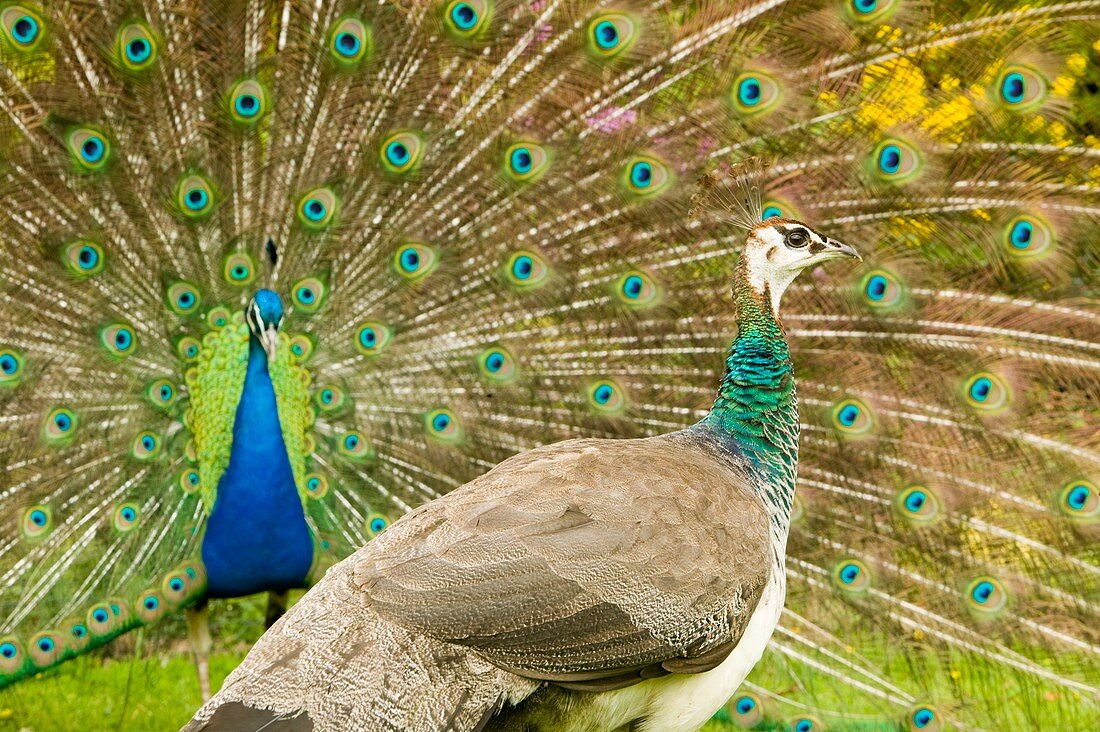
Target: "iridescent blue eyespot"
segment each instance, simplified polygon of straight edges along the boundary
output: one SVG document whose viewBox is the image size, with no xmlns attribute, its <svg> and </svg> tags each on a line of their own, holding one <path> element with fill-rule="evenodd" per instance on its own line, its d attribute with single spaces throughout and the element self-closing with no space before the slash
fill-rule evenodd
<svg viewBox="0 0 1100 732">
<path fill-rule="evenodd" d="M 4 643 L 0 644 L 0 656 L 10 659 L 15 657 L 18 651 L 15 645 L 9 641 Z"/>
<path fill-rule="evenodd" d="M 838 420 L 844 427 L 850 427 L 854 425 L 860 414 L 858 407 L 854 405 L 846 405 L 838 412 Z"/>
<path fill-rule="evenodd" d="M 633 186 L 640 189 L 648 188 L 652 183 L 653 176 L 651 163 L 640 161 L 631 166 L 630 179 Z"/>
<path fill-rule="evenodd" d="M 758 79 L 750 77 L 744 79 L 739 82 L 737 91 L 738 95 L 738 99 L 743 106 L 750 107 L 755 106 L 759 104 L 761 100 L 761 87 Z"/>
<path fill-rule="evenodd" d="M 912 723 L 919 729 L 923 729 L 935 721 L 935 713 L 931 710 L 926 708 L 922 708 L 915 711 L 912 715 Z"/>
<path fill-rule="evenodd" d="M 1034 225 L 1031 222 L 1022 220 L 1017 222 L 1012 226 L 1010 234 L 1010 240 L 1013 246 L 1018 249 L 1025 250 L 1030 246 L 1034 229 Z"/>
<path fill-rule="evenodd" d="M 992 381 L 987 377 L 981 377 L 974 380 L 970 387 L 970 395 L 972 399 L 978 402 L 985 402 L 988 398 L 993 387 Z"/>
<path fill-rule="evenodd" d="M 148 59 L 152 52 L 152 46 L 144 39 L 138 38 L 129 42 L 126 46 L 126 55 L 128 60 L 136 64 L 140 64 Z"/>
<path fill-rule="evenodd" d="M 1006 101 L 1012 104 L 1016 104 L 1020 102 L 1024 99 L 1025 91 L 1025 83 L 1023 75 L 1018 72 L 1007 73 L 1002 81 L 1001 90 L 1002 95 Z"/>
<path fill-rule="evenodd" d="M 38 32 L 38 25 L 36 21 L 29 16 L 23 16 L 16 21 L 12 28 L 13 37 L 20 43 L 26 45 L 33 41 Z"/>
<path fill-rule="evenodd" d="M 195 188 L 187 192 L 184 198 L 186 208 L 192 211 L 200 211 L 204 209 L 209 199 L 207 192 L 201 188 Z"/>
<path fill-rule="evenodd" d="M 345 436 L 343 444 L 344 448 L 349 451 L 353 451 L 357 449 L 360 443 L 358 435 L 350 434 Z"/>
<path fill-rule="evenodd" d="M 878 4 L 877 0 L 853 0 L 852 5 L 857 12 L 865 14 L 874 12 Z"/>
<path fill-rule="evenodd" d="M 15 373 L 19 365 L 15 358 L 10 354 L 4 353 L 0 358 L 0 371 L 9 376 Z"/>
<path fill-rule="evenodd" d="M 510 165 L 515 172 L 522 175 L 530 172 L 533 166 L 533 161 L 531 153 L 529 149 L 525 147 L 518 147 L 512 151 L 510 158 Z"/>
<path fill-rule="evenodd" d="M 120 514 L 123 519 L 127 521 L 134 521 L 136 518 L 136 513 L 134 509 L 128 506 L 121 510 Z M 148 449 L 152 449 L 154 445 L 153 441 L 149 439 Z"/>
<path fill-rule="evenodd" d="M 759 697 L 751 693 L 741 693 L 729 702 L 729 711 L 733 721 L 741 728 L 753 728 L 763 720 L 764 716 L 763 703 Z"/>
<path fill-rule="evenodd" d="M 29 521 L 37 526 L 45 526 L 48 520 L 44 511 L 36 509 L 31 511 L 28 516 Z"/>
<path fill-rule="evenodd" d="M 184 588 L 184 581 L 178 577 L 174 577 L 169 580 L 168 585 L 174 592 L 181 592 Z"/>
<path fill-rule="evenodd" d="M 627 277 L 623 284 L 623 292 L 629 299 L 636 299 L 640 296 L 645 284 L 641 277 L 637 275 L 632 275 Z"/>
<path fill-rule="evenodd" d="M 401 267 L 407 272 L 413 273 L 419 268 L 420 262 L 420 258 L 419 254 L 415 248 L 410 247 L 402 250 L 399 260 Z"/>
<path fill-rule="evenodd" d="M 95 621 L 99 623 L 106 623 L 109 619 L 109 615 L 106 609 L 99 608 L 92 612 L 92 615 Z"/>
<path fill-rule="evenodd" d="M 857 580 L 860 573 L 859 567 L 853 564 L 849 564 L 844 566 L 839 575 L 842 582 L 849 585 Z"/>
<path fill-rule="evenodd" d="M 356 36 L 349 32 L 341 32 L 336 35 L 335 40 L 335 49 L 342 55 L 349 58 L 356 56 L 361 48 L 362 42 Z"/>
<path fill-rule="evenodd" d="M 445 413 L 440 413 L 435 416 L 432 421 L 432 429 L 438 432 L 441 432 L 447 429 L 451 423 L 451 417 Z"/>
<path fill-rule="evenodd" d="M 741 714 L 746 714 L 753 710 L 756 706 L 755 700 L 749 697 L 740 697 L 736 703 L 736 709 Z"/>
<path fill-rule="evenodd" d="M 148 610 L 156 610 L 159 606 L 159 600 L 154 596 L 148 596 L 144 599 L 143 606 Z"/>
<path fill-rule="evenodd" d="M 1087 502 L 1090 495 L 1088 488 L 1082 485 L 1074 487 L 1068 494 L 1066 500 L 1069 507 L 1075 510 L 1079 510 L 1083 509 Z"/>
<path fill-rule="evenodd" d="M 782 217 L 783 214 L 780 208 L 771 204 L 770 206 L 765 207 L 762 213 L 761 220 L 765 220 L 774 217 Z"/>
<path fill-rule="evenodd" d="M 832 575 L 837 587 L 846 593 L 861 593 L 869 588 L 871 581 L 871 574 L 863 562 L 855 559 L 848 559 L 840 562 L 834 566 Z"/>
<path fill-rule="evenodd" d="M 54 641 L 50 638 L 44 637 L 39 639 L 37 644 L 39 649 L 43 652 L 46 653 L 52 652 L 55 646 Z"/>
<path fill-rule="evenodd" d="M 526 255 L 521 255 L 515 259 L 512 269 L 512 273 L 515 278 L 519 280 L 526 280 L 531 276 L 534 266 L 532 258 Z"/>
<path fill-rule="evenodd" d="M 979 603 L 986 603 L 994 592 L 994 587 L 991 582 L 983 581 L 978 584 L 974 589 L 971 596 Z"/>
<path fill-rule="evenodd" d="M 371 520 L 369 525 L 371 532 L 378 533 L 385 529 L 387 525 L 385 519 L 380 517 L 376 517 Z"/>
<path fill-rule="evenodd" d="M 303 211 L 306 217 L 312 221 L 321 221 L 326 217 L 327 210 L 323 203 L 317 199 L 310 199 L 304 204 Z"/>
<path fill-rule="evenodd" d="M 260 101 L 255 95 L 246 93 L 238 96 L 234 102 L 234 107 L 237 113 L 242 117 L 249 118 L 255 116 L 260 110 L 261 106 Z"/>
<path fill-rule="evenodd" d="M 895 144 L 888 144 L 881 149 L 878 160 L 880 169 L 887 174 L 896 174 L 900 168 L 902 159 L 900 147 Z"/>
<path fill-rule="evenodd" d="M 868 281 L 865 292 L 870 300 L 877 302 L 882 301 L 887 292 L 889 284 L 886 278 L 881 275 L 873 275 Z"/>
<path fill-rule="evenodd" d="M 92 136 L 85 140 L 80 148 L 81 157 L 88 163 L 96 163 L 103 157 L 105 150 L 105 146 L 102 140 L 98 137 Z"/>
<path fill-rule="evenodd" d="M 458 28 L 462 30 L 469 30 L 476 26 L 478 21 L 478 15 L 472 6 L 468 3 L 464 2 L 460 2 L 453 6 L 450 15 L 451 19 Z"/>
<path fill-rule="evenodd" d="M 1005 607 L 1008 601 L 1008 593 L 1000 581 L 990 575 L 974 579 L 968 586 L 965 597 L 968 605 L 971 609 L 984 615 L 992 615 L 997 613 Z"/>
<path fill-rule="evenodd" d="M 315 298 L 315 294 L 311 288 L 305 287 L 300 287 L 296 293 L 298 300 L 307 305 L 313 303 Z"/>
<path fill-rule="evenodd" d="M 98 263 L 100 258 L 98 253 L 93 247 L 85 245 L 79 250 L 77 259 L 79 267 L 83 269 L 93 269 Z"/>
<path fill-rule="evenodd" d="M 393 141 L 386 146 L 386 156 L 388 161 L 393 165 L 399 167 L 403 166 L 408 163 L 411 154 L 405 144 L 399 141 Z"/>
<path fill-rule="evenodd" d="M 71 629 L 71 635 L 76 638 L 83 638 L 87 635 L 88 631 L 86 627 L 82 624 L 75 624 Z"/>
<path fill-rule="evenodd" d="M 485 359 L 485 367 L 490 373 L 498 373 L 505 364 L 505 357 L 503 353 L 497 352 L 492 352 Z"/>
<path fill-rule="evenodd" d="M 614 390 L 609 384 L 600 384 L 593 392 L 593 398 L 598 404 L 605 405 L 609 402 L 614 395 Z"/>
<path fill-rule="evenodd" d="M 605 20 L 597 24 L 594 30 L 594 37 L 598 46 L 602 49 L 607 50 L 613 49 L 619 42 L 619 34 L 618 30 L 612 22 Z"/>
</svg>

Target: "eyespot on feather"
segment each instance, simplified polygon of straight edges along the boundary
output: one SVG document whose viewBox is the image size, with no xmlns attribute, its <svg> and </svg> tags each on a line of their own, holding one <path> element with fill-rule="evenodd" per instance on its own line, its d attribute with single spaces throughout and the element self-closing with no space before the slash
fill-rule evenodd
<svg viewBox="0 0 1100 732">
<path fill-rule="evenodd" d="M 490 0 L 453 0 L 445 7 L 444 18 L 445 24 L 449 32 L 458 39 L 468 40 L 476 37 L 488 28 L 492 12 L 492 6 Z"/>
<path fill-rule="evenodd" d="M 57 407 L 47 414 L 43 427 L 43 437 L 48 444 L 63 444 L 68 442 L 76 432 L 78 425 L 78 418 L 72 410 L 64 407 Z"/>
<path fill-rule="evenodd" d="M 392 174 L 403 174 L 412 171 L 419 165 L 424 149 L 424 143 L 418 135 L 410 131 L 398 131 L 387 137 L 383 142 L 380 149 L 380 159 L 384 169 Z"/>
<path fill-rule="evenodd" d="M 637 197 L 648 198 L 658 195 L 668 188 L 673 178 L 667 166 L 657 158 L 649 155 L 639 155 L 632 158 L 627 164 L 623 174 L 622 183 L 626 191 Z"/>
<path fill-rule="evenodd" d="M 339 453 L 343 456 L 354 461 L 359 461 L 373 459 L 374 456 L 372 448 L 363 433 L 357 430 L 348 430 L 343 435 L 339 436 L 337 444 Z"/>
<path fill-rule="evenodd" d="M 331 28 L 328 37 L 328 47 L 331 57 L 339 64 L 346 67 L 354 67 L 370 56 L 373 51 L 373 37 L 371 28 L 358 18 L 352 17 L 346 17 L 336 21 Z"/>
<path fill-rule="evenodd" d="M 231 117 L 237 122 L 244 125 L 251 125 L 257 122 L 266 114 L 269 104 L 268 94 L 263 84 L 254 79 L 246 79 L 235 84 L 230 90 L 227 103 Z"/>
<path fill-rule="evenodd" d="M 618 383 L 610 379 L 600 379 L 589 384 L 585 391 L 586 400 L 590 408 L 598 414 L 609 415 L 615 415 L 620 413 L 627 407 L 627 399 L 624 391 Z"/>
<path fill-rule="evenodd" d="M 641 309 L 655 305 L 660 299 L 660 291 L 656 283 L 648 273 L 640 270 L 629 270 L 618 279 L 615 288 L 615 294 L 622 303 L 632 308 Z"/>
<path fill-rule="evenodd" d="M 0 346 L 0 387 L 12 387 L 18 384 L 21 380 L 24 373 L 24 361 L 22 353 L 12 348 Z"/>
<path fill-rule="evenodd" d="M 639 31 L 638 21 L 629 14 L 617 12 L 600 13 L 589 21 L 587 33 L 589 51 L 595 58 L 606 60 L 616 57 L 631 49 L 638 39 Z"/>
<path fill-rule="evenodd" d="M 21 533 L 24 539 L 34 540 L 42 538 L 51 532 L 53 528 L 53 522 L 50 508 L 43 504 L 36 504 L 24 510 L 20 523 Z"/>
<path fill-rule="evenodd" d="M 906 721 L 907 729 L 911 732 L 940 732 L 943 727 L 942 718 L 937 709 L 929 705 L 920 704 L 910 708 L 906 716 Z"/>
<path fill-rule="evenodd" d="M 533 142 L 524 141 L 513 144 L 506 151 L 504 157 L 504 170 L 507 176 L 512 180 L 519 183 L 529 183 L 538 179 L 549 169 L 550 157 L 545 148 Z"/>
<path fill-rule="evenodd" d="M 900 4 L 901 0 L 847 0 L 845 4 L 848 17 L 856 22 L 861 24 L 880 23 L 893 14 Z"/>
<path fill-rule="evenodd" d="M 545 261 L 538 253 L 530 250 L 519 250 L 511 255 L 505 267 L 505 274 L 509 282 L 516 287 L 523 289 L 538 287 L 547 281 L 550 270 Z"/>
<path fill-rule="evenodd" d="M 152 66 L 159 54 L 159 42 L 150 27 L 139 21 L 122 26 L 116 37 L 116 56 L 121 67 L 132 72 L 141 72 Z"/>
<path fill-rule="evenodd" d="M 187 219 L 198 220 L 206 217 L 213 209 L 216 197 L 215 189 L 211 180 L 200 174 L 189 174 L 180 179 L 176 187 L 175 199 L 179 212 Z"/>
<path fill-rule="evenodd" d="M 835 565 L 832 574 L 835 586 L 846 593 L 862 593 L 870 588 L 872 578 L 869 570 L 861 560 L 851 558 L 842 560 Z"/>
<path fill-rule="evenodd" d="M 983 615 L 994 616 L 1000 613 L 1006 607 L 1009 597 L 1006 589 L 1000 581 L 993 577 L 987 575 L 976 578 L 969 583 L 965 592 L 965 599 L 968 607 L 972 610 Z"/>
<path fill-rule="evenodd" d="M 749 70 L 738 75 L 731 86 L 730 97 L 736 112 L 743 117 L 750 117 L 773 111 L 778 105 L 782 98 L 782 90 L 778 80 L 763 71 Z"/>
<path fill-rule="evenodd" d="M 427 413 L 424 418 L 425 429 L 429 437 L 442 442 L 453 443 L 461 438 L 462 431 L 457 419 L 451 410 L 444 408 L 437 408 Z"/>
<path fill-rule="evenodd" d="M 394 256 L 393 264 L 395 272 L 408 281 L 413 282 L 421 280 L 433 271 L 438 263 L 438 255 L 434 249 L 422 243 L 410 242 L 399 247 Z"/>
<path fill-rule="evenodd" d="M 140 516 L 140 508 L 136 503 L 130 502 L 126 502 L 116 507 L 113 513 L 112 524 L 117 531 L 124 533 L 128 532 L 137 526 Z"/>
<path fill-rule="evenodd" d="M 191 283 L 182 281 L 177 281 L 170 284 L 166 290 L 165 301 L 169 308 L 176 314 L 182 317 L 192 315 L 199 309 L 202 300 L 201 295 L 197 287 Z"/>
<path fill-rule="evenodd" d="M 298 219 L 302 226 L 310 230 L 318 231 L 328 227 L 334 220 L 337 213 L 339 202 L 334 190 L 324 187 L 311 190 L 300 199 L 297 209 Z"/>
<path fill-rule="evenodd" d="M 385 325 L 376 321 L 365 321 L 357 327 L 355 344 L 360 353 L 369 356 L 375 356 L 382 352 L 391 343 L 392 331 Z"/>
<path fill-rule="evenodd" d="M 963 384 L 963 394 L 964 402 L 974 410 L 986 413 L 999 413 L 1007 409 L 1011 401 L 1011 391 L 1006 381 L 996 374 L 988 371 L 982 371 L 969 376 Z"/>
<path fill-rule="evenodd" d="M 755 693 L 742 691 L 736 695 L 726 704 L 730 717 L 734 723 L 743 728 L 750 728 L 755 726 L 764 719 L 764 709 L 762 700 Z"/>
<path fill-rule="evenodd" d="M 18 52 L 29 52 L 34 50 L 42 40 L 44 27 L 41 17 L 35 12 L 23 5 L 10 5 L 0 10 L 0 29 L 7 46 Z"/>
<path fill-rule="evenodd" d="M 856 398 L 849 398 L 837 402 L 831 410 L 831 416 L 833 427 L 841 434 L 853 437 L 866 435 L 872 431 L 875 425 L 874 417 L 866 404 Z"/>
<path fill-rule="evenodd" d="M 1029 214 L 1022 214 L 1012 219 L 1004 229 L 1003 240 L 1007 251 L 1013 256 L 1019 258 L 1028 258 L 1040 256 L 1050 251 L 1056 243 L 1056 238 L 1050 224 L 1040 217 Z"/>
<path fill-rule="evenodd" d="M 292 299 L 296 310 L 309 314 L 316 313 L 323 306 L 328 294 L 327 286 L 319 277 L 313 276 L 298 281 L 292 287 Z"/>
<path fill-rule="evenodd" d="M 506 349 L 500 346 L 493 346 L 481 352 L 477 359 L 479 371 L 484 378 L 490 381 L 502 383 L 513 380 L 518 375 L 518 365 L 513 355 Z"/>
<path fill-rule="evenodd" d="M 79 169 L 90 172 L 103 169 L 107 164 L 111 156 L 111 146 L 105 134 L 99 130 L 91 127 L 80 127 L 69 132 L 66 139 L 69 150 L 73 160 Z"/>
<path fill-rule="evenodd" d="M 373 512 L 368 517 L 365 523 L 365 532 L 371 539 L 384 531 L 391 523 L 390 519 L 385 515 L 381 513 Z"/>
<path fill-rule="evenodd" d="M 105 264 L 105 258 L 103 249 L 99 244 L 88 240 L 77 240 L 68 243 L 61 248 L 61 260 L 71 275 L 82 278 L 98 274 L 103 271 Z"/>
<path fill-rule="evenodd" d="M 904 183 L 912 180 L 919 176 L 923 167 L 923 158 L 919 150 L 913 144 L 897 138 L 888 138 L 882 142 L 875 148 L 871 158 L 872 171 L 879 180 L 891 183 Z"/>
<path fill-rule="evenodd" d="M 991 91 L 991 95 L 1001 108 L 1016 112 L 1031 111 L 1042 105 L 1046 99 L 1049 91 L 1049 86 L 1043 75 L 1031 67 L 1009 63 L 999 74 Z"/>
</svg>

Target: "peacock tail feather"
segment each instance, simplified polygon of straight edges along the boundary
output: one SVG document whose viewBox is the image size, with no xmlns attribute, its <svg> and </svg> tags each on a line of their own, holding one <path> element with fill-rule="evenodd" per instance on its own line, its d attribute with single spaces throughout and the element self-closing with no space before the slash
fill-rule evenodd
<svg viewBox="0 0 1100 732">
<path fill-rule="evenodd" d="M 201 540 L 229 456 L 248 349 L 243 307 L 260 286 L 277 290 L 287 308 L 277 360 L 270 365 L 284 444 L 315 544 L 314 576 L 411 508 L 453 489 L 517 451 L 570 436 L 636 436 L 666 432 L 698 420 L 711 404 L 735 324 L 728 290 L 742 231 L 711 213 L 689 214 L 698 178 L 753 156 L 773 160 L 760 215 L 798 217 L 858 247 L 866 266 L 818 272 L 786 294 L 784 318 L 801 395 L 800 478 L 789 547 L 787 607 L 768 653 L 728 712 L 747 727 L 766 717 L 805 731 L 885 724 L 907 728 L 1089 729 L 1100 711 L 1100 309 L 1100 95 L 1100 2 L 877 0 L 312 2 L 0 2 L 0 686 L 50 666 L 205 596 Z"/>
</svg>

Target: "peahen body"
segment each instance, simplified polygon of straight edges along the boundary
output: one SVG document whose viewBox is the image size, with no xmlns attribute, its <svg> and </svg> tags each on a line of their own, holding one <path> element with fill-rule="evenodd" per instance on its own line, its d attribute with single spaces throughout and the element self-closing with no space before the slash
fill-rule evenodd
<svg viewBox="0 0 1100 732">
<path fill-rule="evenodd" d="M 699 177 L 756 156 L 774 159 L 759 216 L 800 219 L 860 248 L 866 265 L 812 271 L 784 295 L 784 319 L 801 391 L 799 483 L 791 514 L 785 609 L 763 659 L 729 708 L 745 725 L 765 716 L 804 730 L 901 723 L 916 728 L 1090 729 L 1097 717 L 1100 493 L 1100 354 L 1097 100 L 1100 2 L 1003 3 L 887 0 L 316 2 L 4 2 L 0 19 L 0 685 L 16 682 L 170 612 L 189 610 L 201 650 L 205 598 L 307 586 L 402 514 L 471 480 L 518 452 L 572 437 L 643 437 L 671 432 L 703 419 L 737 320 L 725 293 L 744 234 L 705 205 L 688 217 Z"/>
<path fill-rule="evenodd" d="M 736 690 L 763 653 L 784 605 L 786 545 L 795 490 L 799 429 L 792 363 L 778 314 L 781 296 L 799 272 L 835 258 L 858 257 L 855 250 L 793 221 L 773 218 L 751 224 L 733 287 L 738 326 L 715 404 L 703 419 L 686 429 L 650 438 L 569 440 L 511 457 L 481 477 L 399 519 L 387 533 L 340 563 L 257 645 L 188 729 L 213 731 L 275 728 L 305 730 L 513 730 L 517 732 L 589 732 L 625 729 L 691 732 L 705 723 Z"/>
</svg>

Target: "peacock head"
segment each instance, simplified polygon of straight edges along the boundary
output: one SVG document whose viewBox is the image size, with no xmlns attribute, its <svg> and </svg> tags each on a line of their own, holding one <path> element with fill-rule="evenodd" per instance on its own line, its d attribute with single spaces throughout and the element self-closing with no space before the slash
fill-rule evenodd
<svg viewBox="0 0 1100 732">
<path fill-rule="evenodd" d="M 283 321 L 284 311 L 280 297 L 274 291 L 267 289 L 260 289 L 252 297 L 246 309 L 246 320 L 252 334 L 262 346 L 267 355 L 269 363 L 274 360 L 278 342 L 278 331 Z"/>
<path fill-rule="evenodd" d="M 829 260 L 841 258 L 853 258 L 863 261 L 855 248 L 818 232 L 803 223 L 794 220 L 777 217 L 770 217 L 752 227 L 749 232 L 743 258 L 749 283 L 757 292 L 770 294 L 772 308 L 777 313 L 781 296 L 801 271 Z"/>
</svg>

